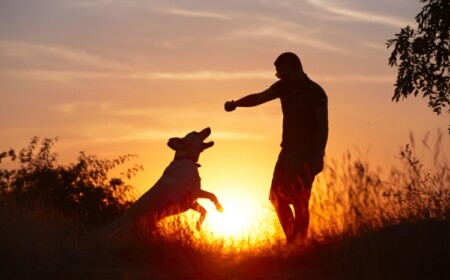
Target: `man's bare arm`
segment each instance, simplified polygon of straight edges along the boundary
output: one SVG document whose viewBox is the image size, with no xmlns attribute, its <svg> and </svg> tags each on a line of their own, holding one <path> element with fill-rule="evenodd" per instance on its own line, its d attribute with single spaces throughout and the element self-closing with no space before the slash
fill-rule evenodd
<svg viewBox="0 0 450 280">
<path fill-rule="evenodd" d="M 228 111 L 232 111 L 236 109 L 236 107 L 253 107 L 259 105 L 277 98 L 276 93 L 270 88 L 262 92 L 251 94 L 239 99 L 240 100 L 233 101 L 229 101 L 225 103 L 225 110 Z"/>
</svg>

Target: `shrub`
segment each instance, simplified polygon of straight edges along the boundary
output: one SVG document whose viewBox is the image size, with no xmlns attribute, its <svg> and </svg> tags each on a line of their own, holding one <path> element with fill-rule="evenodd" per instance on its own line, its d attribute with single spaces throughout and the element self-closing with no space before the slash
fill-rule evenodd
<svg viewBox="0 0 450 280">
<path fill-rule="evenodd" d="M 133 201 L 131 186 L 125 183 L 124 178 L 130 178 L 143 167 L 135 165 L 119 177 L 110 178 L 108 174 L 110 170 L 130 160 L 134 155 L 127 154 L 111 160 L 105 159 L 100 159 L 95 156 L 80 152 L 76 163 L 65 165 L 59 165 L 57 161 L 57 154 L 52 152 L 52 148 L 57 139 L 50 139 L 46 138 L 41 141 L 38 137 L 33 137 L 28 146 L 17 152 L 13 149 L 0 153 L 0 164 L 5 160 L 9 159 L 13 162 L 18 162 L 18 168 L 0 168 L 0 200 L 10 199 L 25 207 L 32 208 L 38 204 L 73 218 L 88 227 L 95 227 L 110 222 L 119 216 Z"/>
</svg>

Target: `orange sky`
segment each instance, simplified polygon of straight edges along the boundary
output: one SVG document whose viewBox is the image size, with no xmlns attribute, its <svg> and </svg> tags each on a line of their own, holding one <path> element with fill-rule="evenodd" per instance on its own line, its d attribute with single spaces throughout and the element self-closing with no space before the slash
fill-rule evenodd
<svg viewBox="0 0 450 280">
<path fill-rule="evenodd" d="M 61 163 L 74 162 L 79 151 L 109 158 L 132 152 L 140 156 L 135 162 L 143 165 L 145 169 L 133 182 L 141 192 L 152 186 L 173 157 L 173 153 L 166 145 L 168 138 L 210 126 L 216 145 L 201 156 L 203 188 L 220 194 L 228 192 L 249 194 L 257 201 L 266 201 L 273 169 L 279 149 L 282 117 L 278 100 L 255 108 L 241 108 L 230 114 L 223 110 L 224 101 L 267 89 L 275 80 L 273 62 L 280 52 L 293 51 L 300 56 L 307 74 L 324 88 L 328 95 L 330 132 L 326 156 L 338 159 L 348 150 L 366 155 L 367 159 L 387 170 L 401 147 L 408 143 L 411 130 L 419 141 L 429 130 L 435 138 L 438 127 L 444 135 L 444 155 L 450 151 L 447 130 L 449 115 L 436 117 L 421 98 L 395 103 L 391 102 L 396 71 L 387 66 L 389 52 L 384 43 L 403 27 L 412 23 L 421 6 L 418 0 L 357 0 L 338 1 L 314 0 L 292 1 L 185 1 L 61 0 L 21 1 L 6 0 L 0 3 L 0 124 L 1 128 L 0 149 L 21 148 L 34 136 L 60 138 L 56 147 Z"/>
</svg>

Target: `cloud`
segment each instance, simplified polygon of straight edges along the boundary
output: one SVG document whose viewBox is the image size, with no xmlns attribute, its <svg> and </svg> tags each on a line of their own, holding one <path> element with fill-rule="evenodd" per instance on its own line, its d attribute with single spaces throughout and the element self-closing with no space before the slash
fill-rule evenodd
<svg viewBox="0 0 450 280">
<path fill-rule="evenodd" d="M 377 23 L 396 27 L 400 27 L 405 26 L 412 23 L 398 18 L 386 16 L 374 13 L 359 11 L 345 7 L 339 7 L 329 1 L 323 0 L 306 0 L 311 4 L 315 6 L 320 9 L 332 14 L 342 16 L 346 19 L 357 21 Z"/>
<path fill-rule="evenodd" d="M 339 83 L 352 84 L 361 83 L 368 84 L 366 83 L 375 84 L 392 84 L 395 78 L 391 75 L 379 75 L 349 74 L 344 75 L 314 75 L 314 80 L 325 82 Z"/>
<path fill-rule="evenodd" d="M 70 68 L 74 65 L 87 68 L 111 70 L 120 69 L 125 67 L 120 63 L 97 56 L 81 50 L 59 46 L 37 44 L 19 41 L 0 41 L 0 56 L 12 59 L 16 62 L 19 61 L 28 62 L 32 60 L 37 62 L 43 65 L 47 65 L 48 62 L 52 63 L 59 62 L 60 65 Z"/>
<path fill-rule="evenodd" d="M 261 141 L 266 140 L 271 140 L 272 138 L 267 135 L 260 134 L 254 133 L 233 132 L 231 131 L 215 131 L 214 134 L 214 139 L 229 140 L 257 140 Z"/>
<path fill-rule="evenodd" d="M 137 73 L 131 73 L 128 77 L 135 79 L 160 80 L 215 80 L 219 81 L 224 80 L 230 80 L 253 79 L 267 79 L 267 77 L 271 77 L 273 73 L 266 71 L 238 71 L 234 72 L 218 71 L 210 71 L 206 70 L 204 71 L 182 72 L 159 72 Z"/>
<path fill-rule="evenodd" d="M 222 20 L 232 20 L 233 18 L 232 16 L 225 14 L 206 11 L 198 11 L 179 8 L 169 8 L 165 9 L 161 9 L 160 12 L 166 14 L 181 16 L 189 17 L 202 18 L 206 18 Z"/>
<path fill-rule="evenodd" d="M 77 7 L 88 8 L 96 6 L 100 6 L 104 5 L 113 4 L 119 2 L 125 3 L 129 1 L 119 0 L 77 0 L 75 1 L 70 1 L 62 3 L 64 4 L 71 7 Z"/>
<path fill-rule="evenodd" d="M 105 111 L 111 108 L 111 104 L 106 102 L 100 103 L 87 102 L 83 103 L 79 102 L 69 102 L 71 103 L 59 104 L 54 107 L 54 111 L 67 115 L 78 114 L 87 111 L 93 111 L 98 112 Z"/>
<path fill-rule="evenodd" d="M 58 119 L 64 119 L 64 116 L 82 116 L 91 118 L 92 120 L 107 119 L 107 122 L 92 121 L 87 123 L 81 120 L 78 124 L 83 126 L 84 136 L 91 139 L 95 142 L 101 142 L 105 143 L 135 141 L 166 140 L 172 137 L 181 137 L 185 135 L 193 129 L 192 125 L 202 125 L 206 116 L 210 119 L 222 119 L 224 114 L 222 110 L 214 110 L 206 111 L 193 108 L 187 108 L 184 106 L 182 110 L 173 105 L 171 107 L 131 108 L 122 107 L 120 104 L 87 101 L 89 102 L 69 102 L 55 105 L 52 107 L 55 112 L 59 113 Z M 254 132 L 236 132 L 223 129 L 214 129 L 212 140 L 246 140 L 263 141 L 272 139 L 267 135 Z M 229 117 L 228 121 L 233 122 L 238 121 L 237 116 L 233 117 Z M 262 116 L 257 116 L 260 121 Z"/>
<path fill-rule="evenodd" d="M 238 13 L 235 18 L 243 23 L 236 25 L 234 29 L 223 35 L 216 38 L 215 41 L 222 42 L 239 42 L 237 43 L 247 42 L 257 46 L 259 41 L 261 45 L 266 45 L 260 41 L 269 39 L 272 42 L 279 42 L 284 45 L 288 43 L 296 44 L 326 51 L 342 54 L 348 54 L 348 50 L 340 47 L 335 44 L 328 42 L 327 38 L 322 38 L 320 27 L 312 27 L 307 24 L 301 23 L 295 20 L 291 20 L 285 17 L 263 14 L 246 14 Z"/>
<path fill-rule="evenodd" d="M 266 79 L 273 76 L 273 72 L 265 71 L 238 71 L 234 72 L 218 71 L 210 71 L 174 72 L 124 72 L 120 73 L 114 72 L 84 71 L 74 71 L 30 70 L 0 70 L 0 75 L 17 78 L 33 79 L 38 80 L 46 80 L 64 82 L 74 81 L 80 79 L 87 79 L 91 80 L 100 79 L 125 79 L 136 80 L 159 81 L 194 81 L 198 80 L 203 81 L 209 80 L 210 81 L 247 80 L 252 79 Z"/>
<path fill-rule="evenodd" d="M 309 46 L 314 48 L 342 54 L 348 53 L 349 52 L 328 42 L 318 39 L 314 38 L 311 34 L 304 34 L 293 31 L 289 31 L 283 28 L 272 27 L 266 26 L 268 27 L 260 27 L 252 29 L 242 29 L 234 31 L 229 38 L 233 38 L 236 40 L 255 39 L 266 38 L 270 38 L 276 40 L 282 40 L 291 43 L 299 44 L 300 45 Z"/>
<path fill-rule="evenodd" d="M 28 79 L 45 80 L 61 82 L 67 82 L 76 81 L 80 79 L 94 80 L 109 79 L 122 79 L 152 81 L 220 81 L 243 80 L 267 80 L 273 78 L 273 71 L 238 71 L 234 72 L 218 71 L 204 71 L 182 72 L 145 72 L 117 73 L 95 72 L 59 71 L 29 70 L 12 70 L 0 71 L 0 75 L 11 77 Z M 359 74 L 353 74 L 332 75 L 313 75 L 317 80 L 338 83 L 392 83 L 393 76 L 388 75 L 379 75 L 373 74 L 369 75 Z"/>
<path fill-rule="evenodd" d="M 114 135 L 114 137 L 103 137 L 98 135 L 96 136 L 92 136 L 94 142 L 105 143 L 117 143 L 135 141 L 146 141 L 155 140 L 168 139 L 175 136 L 170 130 L 156 130 L 152 129 L 147 131 L 141 131 L 133 132 L 125 134 Z M 107 131 L 100 134 L 105 135 L 109 130 L 108 128 Z"/>
<path fill-rule="evenodd" d="M 145 131 L 139 131 L 131 133 L 119 135 L 115 135 L 114 137 L 102 137 L 94 136 L 93 141 L 96 142 L 105 143 L 118 142 L 141 141 L 162 140 L 166 140 L 172 137 L 181 137 L 185 135 L 188 131 L 172 130 L 168 129 L 162 130 L 153 129 Z M 214 131 L 214 136 L 210 139 L 217 140 L 226 140 L 257 141 L 271 140 L 271 138 L 266 135 L 258 134 L 247 133 L 243 133 L 227 131 Z"/>
<path fill-rule="evenodd" d="M 381 44 L 377 42 L 364 41 L 360 43 L 365 47 L 374 50 L 387 52 L 388 51 L 386 46 L 385 44 Z"/>
</svg>

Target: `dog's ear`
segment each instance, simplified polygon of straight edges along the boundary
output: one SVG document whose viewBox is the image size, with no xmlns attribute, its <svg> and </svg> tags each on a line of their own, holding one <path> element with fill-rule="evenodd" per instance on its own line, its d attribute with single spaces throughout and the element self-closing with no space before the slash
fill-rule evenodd
<svg viewBox="0 0 450 280">
<path fill-rule="evenodd" d="M 171 149 L 175 150 L 175 151 L 184 149 L 186 145 L 184 139 L 176 137 L 169 139 L 167 144 Z"/>
</svg>

